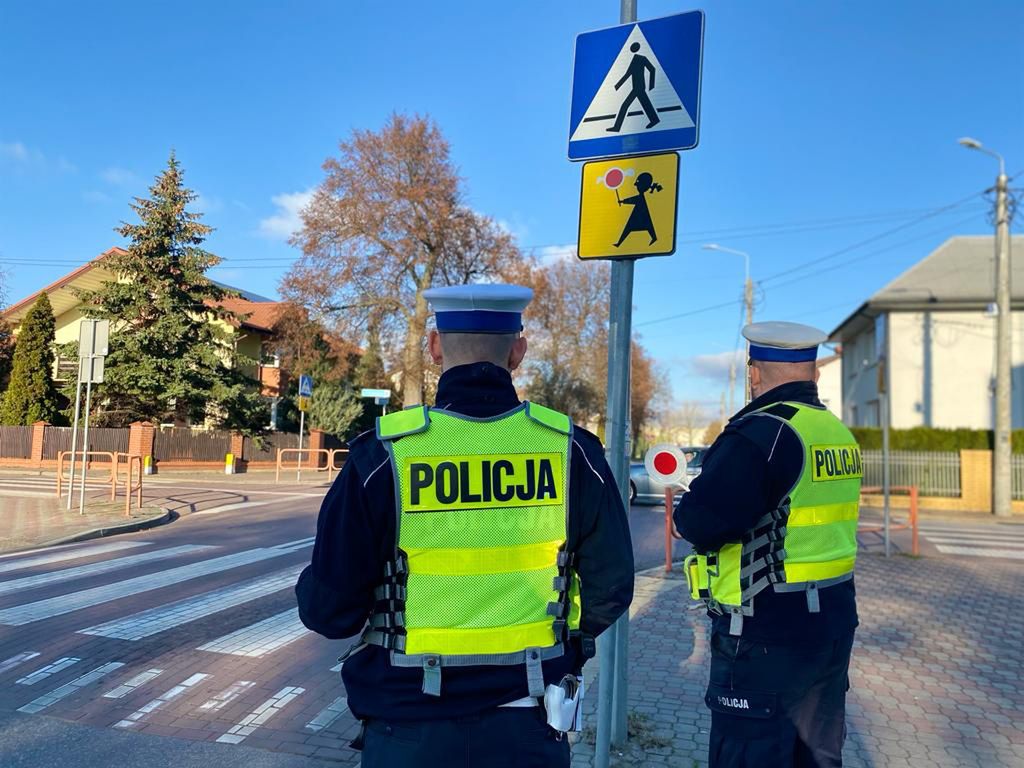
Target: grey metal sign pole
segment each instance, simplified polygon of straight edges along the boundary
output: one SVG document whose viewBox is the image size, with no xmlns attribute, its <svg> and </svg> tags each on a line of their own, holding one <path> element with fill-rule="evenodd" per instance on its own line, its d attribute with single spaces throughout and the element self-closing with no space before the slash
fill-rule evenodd
<svg viewBox="0 0 1024 768">
<path fill-rule="evenodd" d="M 85 494 L 87 476 L 88 456 L 89 416 L 91 405 L 92 373 L 91 371 L 92 359 L 92 354 L 86 360 L 89 367 L 89 373 L 87 377 L 87 390 L 85 410 L 84 414 L 83 455 L 81 478 L 79 509 L 80 514 L 84 514 Z"/>
<path fill-rule="evenodd" d="M 628 471 L 631 333 L 634 260 L 617 260 L 611 264 L 611 278 L 608 365 L 608 392 L 606 424 L 606 455 L 625 507 L 629 510 L 629 482 Z M 596 768 L 608 768 L 610 744 L 622 744 L 627 740 L 628 670 L 628 639 L 629 621 L 627 612 L 599 638 L 601 684 L 599 688 L 597 739 L 595 759 Z M 636 22 L 636 0 L 620 0 L 620 23 Z"/>
<path fill-rule="evenodd" d="M 70 475 L 67 500 L 66 509 L 70 510 L 72 506 L 72 499 L 74 491 L 75 467 L 81 400 L 81 365 L 79 362 L 78 369 L 78 374 L 76 380 L 76 398 L 72 437 Z"/>
</svg>

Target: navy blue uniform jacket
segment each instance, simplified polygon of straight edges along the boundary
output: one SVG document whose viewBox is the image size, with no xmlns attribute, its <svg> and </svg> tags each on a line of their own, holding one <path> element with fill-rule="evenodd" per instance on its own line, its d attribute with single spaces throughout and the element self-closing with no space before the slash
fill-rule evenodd
<svg viewBox="0 0 1024 768">
<path fill-rule="evenodd" d="M 760 396 L 733 417 L 705 456 L 700 474 L 681 498 L 674 513 L 675 524 L 682 536 L 701 554 L 717 550 L 727 543 L 739 541 L 763 515 L 776 508 L 797 483 L 803 467 L 803 444 L 794 429 L 776 419 L 749 414 L 773 404 L 786 401 L 822 407 L 815 382 L 806 381 L 785 384 Z M 858 626 L 854 581 L 849 581 L 820 591 L 820 613 L 808 613 L 805 593 L 777 593 L 769 587 L 754 598 L 754 616 L 744 618 L 743 638 L 776 643 L 816 642 L 837 638 Z M 714 620 L 714 631 L 728 635 L 729 617 L 710 614 Z"/>
<path fill-rule="evenodd" d="M 374 606 L 373 590 L 381 582 L 385 563 L 393 558 L 395 545 L 395 501 L 393 475 L 387 453 L 372 431 L 352 440 L 350 457 L 322 504 L 311 565 L 301 573 L 296 589 L 300 618 L 308 628 L 331 639 L 352 637 L 361 631 Z M 576 553 L 581 589 L 581 631 L 594 638 L 628 608 L 632 598 L 634 565 L 628 522 L 598 438 L 575 426 L 570 464 L 568 549 Z M 421 693 L 422 670 L 391 667 L 386 650 L 372 645 L 350 656 L 341 670 L 351 711 L 361 719 L 377 718 L 399 721 L 443 719 L 476 714 L 528 695 L 524 666 L 445 667 L 440 698 Z M 440 377 L 436 406 L 472 417 L 491 417 L 515 408 L 519 403 L 509 372 L 487 362 L 451 368 Z M 545 682 L 557 682 L 565 673 L 578 670 L 584 661 L 578 642 L 570 644 L 565 657 L 544 662 Z"/>
</svg>

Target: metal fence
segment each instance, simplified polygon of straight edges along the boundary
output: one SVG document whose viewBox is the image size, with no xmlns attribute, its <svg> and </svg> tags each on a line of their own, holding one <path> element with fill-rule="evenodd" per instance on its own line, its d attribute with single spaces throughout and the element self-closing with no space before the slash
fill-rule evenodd
<svg viewBox="0 0 1024 768">
<path fill-rule="evenodd" d="M 223 461 L 226 455 L 231 449 L 231 433 L 226 431 L 212 431 L 194 430 L 187 428 L 178 428 L 162 429 L 154 433 L 154 460 L 159 461 L 185 460 L 206 461 Z"/>
<path fill-rule="evenodd" d="M 1011 460 L 1012 486 L 1012 499 L 1017 500 L 1024 500 L 1024 455 L 1014 454 Z"/>
<path fill-rule="evenodd" d="M 274 432 L 264 436 L 258 441 L 246 436 L 243 445 L 243 456 L 246 461 L 276 462 L 277 449 L 298 448 L 298 434 Z M 308 446 L 308 434 L 304 440 L 304 445 Z"/>
<path fill-rule="evenodd" d="M 31 450 L 33 426 L 0 426 L 0 458 L 13 458 L 26 459 L 31 458 Z"/>
<path fill-rule="evenodd" d="M 894 486 L 917 486 L 921 496 L 960 497 L 961 493 L 960 454 L 955 452 L 890 451 L 890 483 Z M 881 486 L 883 481 L 882 451 L 863 451 L 864 471 L 864 486 Z"/>
</svg>

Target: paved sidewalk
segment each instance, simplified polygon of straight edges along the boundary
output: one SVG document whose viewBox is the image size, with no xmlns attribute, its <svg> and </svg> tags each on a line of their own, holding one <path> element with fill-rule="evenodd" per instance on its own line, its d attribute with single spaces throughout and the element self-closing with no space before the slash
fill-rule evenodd
<svg viewBox="0 0 1024 768">
<path fill-rule="evenodd" d="M 858 561 L 857 578 L 861 623 L 854 652 L 848 708 L 849 735 L 844 753 L 848 768 L 930 768 L 934 766 L 1024 766 L 1024 571 L 1013 561 L 958 561 L 863 555 Z M 630 636 L 630 708 L 643 732 L 622 751 L 613 753 L 612 766 L 705 766 L 710 716 L 703 703 L 708 661 L 708 622 L 701 610 L 691 610 L 681 575 L 654 570 L 638 573 Z M 593 765 L 593 746 L 585 742 L 574 746 L 574 767 Z M 597 685 L 587 692 L 587 724 L 596 725 Z"/>
<path fill-rule="evenodd" d="M 125 516 L 123 498 L 110 502 L 87 498 L 84 516 L 78 513 L 77 496 L 72 510 L 66 510 L 66 498 L 7 495 L 0 492 L 0 552 L 12 552 L 41 546 L 97 529 L 145 522 L 165 515 L 165 509 L 154 505 L 144 505 L 141 509 L 133 507 L 130 517 Z"/>
</svg>

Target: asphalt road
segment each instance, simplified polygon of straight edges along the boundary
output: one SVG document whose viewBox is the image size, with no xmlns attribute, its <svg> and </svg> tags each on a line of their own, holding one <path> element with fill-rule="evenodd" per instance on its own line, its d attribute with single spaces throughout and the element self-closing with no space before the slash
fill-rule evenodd
<svg viewBox="0 0 1024 768">
<path fill-rule="evenodd" d="M 329 641 L 305 630 L 298 621 L 291 586 L 309 558 L 324 484 L 254 484 L 253 479 L 178 478 L 151 482 L 149 490 L 176 505 L 182 518 L 163 528 L 40 551 L 0 556 L 0 766 L 11 767 L 110 768 L 209 765 L 285 768 L 307 763 L 309 757 L 355 766 L 358 756 L 346 747 L 358 728 L 346 707 L 336 669 L 337 658 L 348 646 L 348 641 Z M 945 557 L 1024 558 L 1024 527 L 930 522 L 922 537 L 925 553 Z M 660 565 L 664 556 L 664 508 L 635 506 L 629 514 L 638 568 Z M 676 542 L 675 558 L 686 553 L 686 544 Z"/>
</svg>

